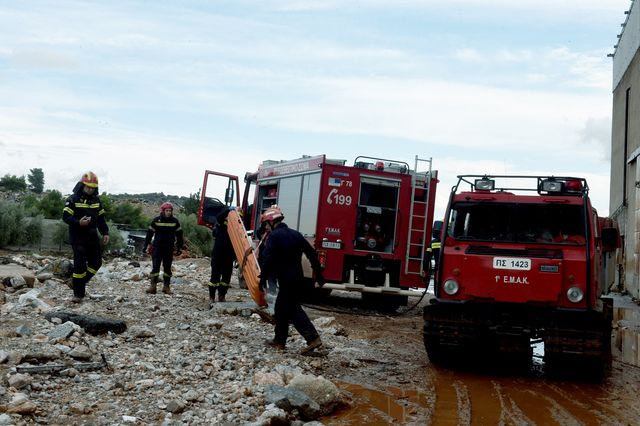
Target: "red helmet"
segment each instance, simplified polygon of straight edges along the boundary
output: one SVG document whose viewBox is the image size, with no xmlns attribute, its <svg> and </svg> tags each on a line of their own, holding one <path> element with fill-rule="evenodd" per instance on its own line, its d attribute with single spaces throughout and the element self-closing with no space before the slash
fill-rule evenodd
<svg viewBox="0 0 640 426">
<path fill-rule="evenodd" d="M 165 202 L 161 205 L 160 210 L 162 212 L 167 209 L 172 209 L 174 208 L 171 202 Z"/>
<path fill-rule="evenodd" d="M 261 223 L 265 222 L 266 221 L 274 221 L 280 219 L 284 219 L 284 216 L 281 210 L 277 205 L 274 205 L 270 207 L 261 215 Z"/>
<path fill-rule="evenodd" d="M 97 188 L 98 186 L 98 179 L 95 173 L 88 171 L 82 175 L 81 182 L 86 186 L 93 188 Z"/>
</svg>

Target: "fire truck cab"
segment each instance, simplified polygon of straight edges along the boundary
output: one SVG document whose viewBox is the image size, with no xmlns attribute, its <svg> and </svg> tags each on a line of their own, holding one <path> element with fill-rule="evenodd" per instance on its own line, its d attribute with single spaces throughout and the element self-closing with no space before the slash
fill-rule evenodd
<svg viewBox="0 0 640 426">
<path fill-rule="evenodd" d="M 576 361 L 587 361 L 602 369 L 609 360 L 612 312 L 611 299 L 601 297 L 606 291 L 603 270 L 603 254 L 615 250 L 619 245 L 617 229 L 612 221 L 599 218 L 589 199 L 587 180 L 573 177 L 458 175 L 458 182 L 452 189 L 443 227 L 439 265 L 435 280 L 435 297 L 424 310 L 424 343 L 430 359 L 437 363 L 453 358 L 471 349 L 489 354 L 509 354 L 530 359 L 532 341 L 538 339 L 544 342 L 545 366 Z"/>
<path fill-rule="evenodd" d="M 391 305 L 406 304 L 407 295 L 415 295 L 409 288 L 425 288 L 428 278 L 423 263 L 423 254 L 430 239 L 437 180 L 437 172 L 431 169 L 431 160 L 422 160 L 416 156 L 413 171 L 406 162 L 366 157 L 358 157 L 351 166 L 346 161 L 327 159 L 323 154 L 286 161 L 264 161 L 255 173 L 246 173 L 242 210 L 246 229 L 253 234 L 257 246 L 260 236 L 260 216 L 269 207 L 276 204 L 282 209 L 288 226 L 301 232 L 317 250 L 327 283 L 324 288 L 356 291 L 366 294 L 377 294 Z M 305 274 L 312 279 L 311 269 L 307 266 Z M 415 171 L 420 165 L 425 171 Z M 208 197 L 203 193 L 203 201 Z"/>
</svg>

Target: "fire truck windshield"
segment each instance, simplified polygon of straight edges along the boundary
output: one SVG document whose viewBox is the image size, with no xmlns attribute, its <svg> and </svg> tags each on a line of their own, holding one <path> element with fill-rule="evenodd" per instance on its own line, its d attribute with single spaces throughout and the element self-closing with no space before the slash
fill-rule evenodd
<svg viewBox="0 0 640 426">
<path fill-rule="evenodd" d="M 577 205 L 500 203 L 481 203 L 459 202 L 453 205 L 448 226 L 448 235 L 458 240 L 507 242 L 512 243 L 531 243 L 577 245 L 584 245 L 586 241 L 583 206 Z"/>
</svg>

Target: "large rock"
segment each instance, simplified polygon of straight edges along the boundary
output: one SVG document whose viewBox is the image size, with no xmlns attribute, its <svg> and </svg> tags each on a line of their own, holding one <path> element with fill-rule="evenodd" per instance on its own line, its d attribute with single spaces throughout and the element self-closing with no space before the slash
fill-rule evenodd
<svg viewBox="0 0 640 426">
<path fill-rule="evenodd" d="M 19 390 L 24 388 L 31 384 L 32 380 L 31 376 L 24 374 L 17 373 L 13 375 L 8 378 L 8 382 L 9 386 Z"/>
<path fill-rule="evenodd" d="M 265 411 L 260 415 L 256 421 L 248 424 L 247 426 L 261 426 L 284 425 L 289 424 L 287 412 L 282 409 L 277 407 L 273 404 L 270 404 L 265 407 Z"/>
<path fill-rule="evenodd" d="M 293 378 L 288 385 L 289 388 L 293 388 L 305 393 L 321 406 L 326 406 L 338 403 L 341 399 L 341 393 L 335 384 L 321 376 L 315 377 L 317 376 L 301 374 Z"/>
<path fill-rule="evenodd" d="M 26 293 L 19 296 L 18 303 L 24 306 L 30 306 L 39 309 L 44 312 L 50 311 L 52 308 L 50 305 L 38 298 L 42 290 L 38 289 L 32 289 Z"/>
<path fill-rule="evenodd" d="M 52 330 L 48 333 L 48 337 L 57 340 L 62 340 L 67 338 L 75 332 L 74 323 L 70 321 L 66 321 L 66 322 L 57 326 Z"/>
<path fill-rule="evenodd" d="M 273 385 L 267 385 L 264 392 L 267 403 L 274 404 L 278 407 L 289 412 L 295 409 L 299 411 L 304 418 L 313 420 L 319 417 L 321 413 L 320 406 L 306 394 L 296 389 Z"/>
<path fill-rule="evenodd" d="M 45 314 L 45 316 L 50 322 L 54 318 L 58 318 L 64 322 L 70 321 L 80 326 L 88 333 L 92 335 L 97 335 L 104 334 L 110 331 L 117 334 L 122 333 L 127 329 L 126 321 L 76 314 L 72 312 L 58 311 L 50 311 Z"/>
<path fill-rule="evenodd" d="M 12 287 L 17 290 L 17 289 L 25 287 L 33 287 L 35 280 L 35 275 L 28 269 L 22 266 L 14 264 L 8 264 L 6 265 L 0 265 L 0 281 L 2 281 L 5 286 Z"/>
<path fill-rule="evenodd" d="M 130 330 L 131 335 L 137 338 L 144 338 L 153 337 L 156 335 L 155 334 L 149 327 L 145 326 L 133 326 Z"/>
</svg>

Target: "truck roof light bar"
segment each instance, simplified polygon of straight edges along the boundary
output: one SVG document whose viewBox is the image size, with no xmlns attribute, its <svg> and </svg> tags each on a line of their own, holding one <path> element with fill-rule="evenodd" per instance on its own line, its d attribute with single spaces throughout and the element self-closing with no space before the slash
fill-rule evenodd
<svg viewBox="0 0 640 426">
<path fill-rule="evenodd" d="M 516 191 L 524 191 L 535 192 L 541 195 L 574 195 L 583 196 L 587 194 L 589 189 L 586 179 L 582 178 L 565 176 L 505 175 L 459 175 L 457 184 L 452 188 L 453 194 L 463 190 L 461 186 L 469 185 L 470 192 L 479 191 L 487 191 L 487 190 L 499 192 Z M 506 179 L 517 180 L 517 184 L 505 182 Z M 490 190 L 487 186 L 491 180 L 494 186 Z"/>
</svg>

